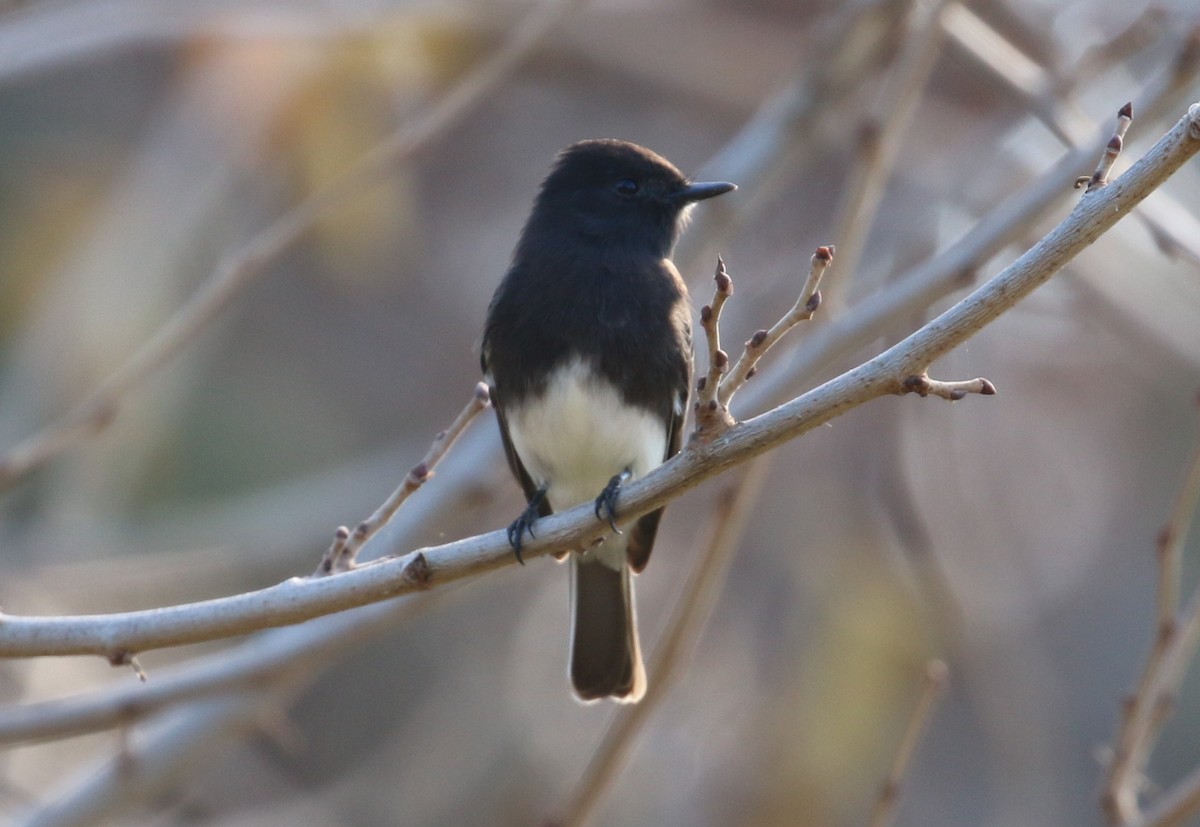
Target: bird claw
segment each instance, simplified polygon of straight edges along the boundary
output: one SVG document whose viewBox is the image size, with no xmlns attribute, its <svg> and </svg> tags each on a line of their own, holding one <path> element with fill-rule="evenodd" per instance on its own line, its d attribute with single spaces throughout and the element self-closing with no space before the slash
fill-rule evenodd
<svg viewBox="0 0 1200 827">
<path fill-rule="evenodd" d="M 623 533 L 616 523 L 616 504 L 621 487 L 631 476 L 630 470 L 626 469 L 619 474 L 613 477 L 595 500 L 595 514 L 597 519 L 607 521 L 614 532 L 618 534 Z"/>
<path fill-rule="evenodd" d="M 525 509 L 507 528 L 507 538 L 519 564 L 525 565 L 521 551 L 523 538 L 526 533 L 532 538 L 536 538 L 534 526 L 540 516 L 540 508 L 545 496 L 545 487 L 538 490 Z"/>
</svg>

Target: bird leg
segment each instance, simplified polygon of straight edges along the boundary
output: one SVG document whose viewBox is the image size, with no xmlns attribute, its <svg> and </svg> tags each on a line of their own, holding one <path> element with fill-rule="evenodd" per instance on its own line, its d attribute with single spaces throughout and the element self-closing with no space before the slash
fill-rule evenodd
<svg viewBox="0 0 1200 827">
<path fill-rule="evenodd" d="M 521 552 L 521 548 L 524 534 L 528 533 L 531 538 L 536 537 L 533 528 L 540 515 L 540 509 L 546 497 L 547 485 L 543 483 L 530 499 L 526 508 L 509 526 L 507 530 L 507 538 L 514 551 L 518 563 L 524 565 Z"/>
<path fill-rule="evenodd" d="M 598 519 L 607 521 L 614 532 L 622 533 L 615 522 L 617 514 L 616 509 L 616 504 L 621 486 L 632 477 L 630 468 L 626 468 L 619 474 L 614 476 L 595 500 L 595 514 Z"/>
</svg>

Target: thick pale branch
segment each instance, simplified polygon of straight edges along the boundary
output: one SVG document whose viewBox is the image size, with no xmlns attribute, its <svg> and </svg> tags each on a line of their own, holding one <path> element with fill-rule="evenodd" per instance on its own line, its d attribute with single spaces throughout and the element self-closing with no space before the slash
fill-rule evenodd
<svg viewBox="0 0 1200 827">
<path fill-rule="evenodd" d="M 440 591 L 400 602 L 384 603 L 322 619 L 318 634 L 309 626 L 293 627 L 262 635 L 240 648 L 206 656 L 172 671 L 156 672 L 154 680 L 143 684 L 122 684 L 83 695 L 16 706 L 0 706 L 0 746 L 68 737 L 129 725 L 182 702 L 248 688 L 267 689 L 278 685 L 280 681 L 308 673 L 378 631 L 395 628 L 421 612 L 447 591 Z"/>
<path fill-rule="evenodd" d="M 1107 187 L 1084 195 L 1074 211 L 1026 254 L 962 301 L 876 358 L 765 414 L 746 421 L 707 444 L 692 444 L 668 463 L 622 490 L 622 512 L 631 518 L 657 508 L 706 479 L 818 427 L 850 409 L 882 395 L 906 393 L 905 378 L 924 374 L 929 364 L 966 340 L 1033 291 L 1120 219 L 1200 150 L 1200 106 L 1199 102 L 1146 155 Z M 133 652 L 242 634 L 258 628 L 284 625 L 489 571 L 514 562 L 504 531 L 493 532 L 370 564 L 333 577 L 314 579 L 296 578 L 264 590 L 211 601 L 144 612 L 81 617 L 23 617 L 0 614 L 0 657 Z M 527 559 L 577 546 L 605 532 L 589 504 L 541 520 L 538 535 L 522 549 Z"/>
</svg>

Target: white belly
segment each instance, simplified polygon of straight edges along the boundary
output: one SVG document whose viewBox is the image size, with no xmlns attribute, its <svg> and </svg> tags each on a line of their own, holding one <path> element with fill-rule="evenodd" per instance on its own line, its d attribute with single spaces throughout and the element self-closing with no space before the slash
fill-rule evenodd
<svg viewBox="0 0 1200 827">
<path fill-rule="evenodd" d="M 509 431 L 515 450 L 535 483 L 547 486 L 547 497 L 552 510 L 559 511 L 595 499 L 614 476 L 628 469 L 636 479 L 662 463 L 665 454 L 667 434 L 665 424 L 650 412 L 625 405 L 616 389 L 608 382 L 595 376 L 589 365 L 573 359 L 552 375 L 542 396 L 525 400 L 520 406 L 506 412 Z"/>
</svg>

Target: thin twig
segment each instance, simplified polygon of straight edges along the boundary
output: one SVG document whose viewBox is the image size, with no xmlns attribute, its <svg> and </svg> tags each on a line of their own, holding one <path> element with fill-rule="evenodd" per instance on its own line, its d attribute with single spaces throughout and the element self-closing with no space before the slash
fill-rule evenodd
<svg viewBox="0 0 1200 827">
<path fill-rule="evenodd" d="M 794 305 L 768 330 L 759 330 L 746 343 L 742 354 L 722 382 L 718 396 L 718 403 L 727 408 L 734 395 L 755 373 L 757 364 L 770 348 L 797 324 L 811 319 L 822 303 L 820 288 L 822 278 L 833 262 L 835 249 L 833 245 L 819 246 L 810 259 L 810 269 L 804 285 Z"/>
<path fill-rule="evenodd" d="M 992 382 L 982 377 L 969 380 L 942 381 L 930 379 L 926 373 L 909 375 L 905 380 L 906 388 L 922 397 L 933 395 L 951 401 L 958 401 L 964 398 L 969 394 L 994 395 L 996 390 Z"/>
<path fill-rule="evenodd" d="M 766 477 L 770 464 L 769 455 L 757 458 L 743 473 L 740 479 L 719 493 L 700 536 L 707 538 L 704 552 L 694 563 L 650 664 L 654 678 L 638 705 L 623 706 L 606 732 L 574 790 L 561 818 L 552 820 L 557 826 L 576 827 L 585 823 L 614 781 L 638 735 L 683 674 L 682 665 L 691 653 L 728 572 L 742 535 Z"/>
<path fill-rule="evenodd" d="M 894 821 L 906 775 L 917 746 L 923 737 L 931 720 L 933 711 L 945 690 L 948 680 L 948 669 L 945 663 L 939 660 L 933 660 L 927 663 L 924 685 L 918 702 L 911 716 L 887 777 L 877 799 L 867 827 L 887 827 Z"/>
<path fill-rule="evenodd" d="M 721 380 L 728 368 L 729 362 L 727 353 L 721 349 L 719 321 L 721 311 L 727 299 L 733 295 L 733 283 L 722 258 L 718 256 L 714 277 L 715 285 L 712 303 L 702 306 L 700 313 L 700 322 L 706 338 L 708 357 L 708 373 L 697 382 L 697 399 L 695 403 L 695 410 L 697 414 L 697 430 L 700 429 L 701 412 L 715 411 L 718 403 L 717 398 Z"/>
<path fill-rule="evenodd" d="M 732 282 L 726 273 L 723 261 L 718 258 L 716 295 L 713 304 L 704 306 L 701 312 L 701 324 L 708 342 L 710 367 L 708 375 L 698 383 L 698 398 L 694 405 L 694 429 L 690 439 L 708 443 L 737 423 L 729 409 L 729 401 L 756 371 L 757 362 L 774 344 L 796 325 L 811 318 L 821 304 L 820 283 L 833 258 L 834 249 L 831 245 L 819 247 L 811 258 L 809 274 L 796 302 L 769 330 L 759 330 L 745 344 L 743 352 L 734 366 L 730 368 L 727 354 L 720 348 L 719 316 L 721 307 L 733 291 Z"/>
<path fill-rule="evenodd" d="M 324 555 L 313 576 L 319 576 L 347 571 L 355 567 L 358 555 L 363 546 L 390 520 L 409 497 L 433 476 L 435 467 L 474 418 L 490 404 L 488 386 L 482 382 L 477 384 L 471 399 L 448 428 L 437 435 L 423 459 L 408 472 L 400 486 L 365 520 L 359 523 L 352 532 L 342 525 L 336 530 L 334 540 Z"/>
<path fill-rule="evenodd" d="M 373 185 L 400 162 L 459 122 L 464 116 L 530 54 L 559 23 L 587 0 L 548 0 L 522 21 L 495 54 L 477 64 L 462 80 L 421 115 L 403 125 L 334 180 L 312 194 L 236 250 L 224 257 L 210 276 L 141 348 L 61 419 L 20 442 L 0 458 L 0 493 L 81 440 L 104 429 L 114 419 L 122 398 L 177 355 L 284 252 L 294 245 L 330 209 Z"/>
<path fill-rule="evenodd" d="M 1110 172 L 1122 149 L 1124 136 L 1132 120 L 1132 102 L 1128 102 L 1120 109 L 1115 130 L 1107 145 L 1095 172 L 1091 176 L 1077 179 L 1075 185 L 1077 189 L 1087 184 L 1086 192 L 1090 192 L 1101 187 L 1107 186 Z"/>
</svg>

